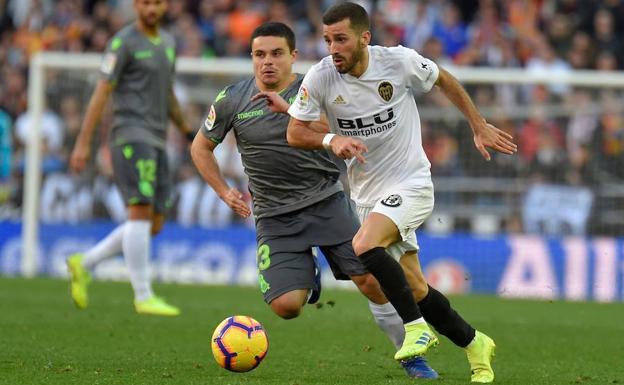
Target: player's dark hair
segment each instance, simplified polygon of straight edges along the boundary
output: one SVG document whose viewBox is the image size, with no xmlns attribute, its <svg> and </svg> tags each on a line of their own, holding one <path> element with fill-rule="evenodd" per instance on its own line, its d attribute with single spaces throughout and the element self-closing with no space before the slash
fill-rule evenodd
<svg viewBox="0 0 624 385">
<path fill-rule="evenodd" d="M 261 25 L 254 30 L 251 36 L 250 41 L 250 46 L 253 41 L 256 37 L 263 36 L 268 36 L 283 37 L 286 41 L 289 48 L 291 52 L 295 49 L 296 45 L 294 32 L 286 24 L 279 22 L 268 22 Z"/>
<path fill-rule="evenodd" d="M 345 2 L 343 3 L 337 4 L 329 8 L 324 14 L 322 18 L 324 25 L 331 25 L 339 22 L 345 19 L 349 19 L 351 28 L 358 33 L 366 31 L 370 29 L 370 19 L 365 9 L 361 6 L 357 4 L 349 2 Z"/>
</svg>

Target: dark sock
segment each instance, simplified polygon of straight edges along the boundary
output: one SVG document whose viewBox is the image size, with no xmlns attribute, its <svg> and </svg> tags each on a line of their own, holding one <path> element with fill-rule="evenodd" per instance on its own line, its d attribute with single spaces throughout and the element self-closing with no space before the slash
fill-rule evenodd
<svg viewBox="0 0 624 385">
<path fill-rule="evenodd" d="M 413 297 L 412 291 L 406 279 L 402 268 L 398 262 L 387 253 L 383 247 L 376 247 L 360 255 L 361 260 L 370 273 L 377 279 L 385 295 L 397 311 L 404 323 L 414 321 L 422 316 L 420 311 Z"/>
<path fill-rule="evenodd" d="M 433 326 L 436 331 L 450 339 L 455 344 L 463 348 L 467 346 L 473 339 L 475 335 L 475 329 L 462 318 L 451 306 L 447 298 L 433 287 L 429 286 L 429 291 L 427 296 L 418 303 L 423 316 L 428 323 Z"/>
</svg>

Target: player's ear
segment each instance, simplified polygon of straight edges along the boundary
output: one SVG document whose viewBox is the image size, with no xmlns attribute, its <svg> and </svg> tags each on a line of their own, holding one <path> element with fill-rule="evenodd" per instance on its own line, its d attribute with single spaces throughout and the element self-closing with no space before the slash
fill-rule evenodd
<svg viewBox="0 0 624 385">
<path fill-rule="evenodd" d="M 299 51 L 297 49 L 293 49 L 290 54 L 291 54 L 293 61 L 295 61 L 297 59 Z"/>
<path fill-rule="evenodd" d="M 370 44 L 371 38 L 371 33 L 369 30 L 365 30 L 367 31 L 362 32 L 360 36 L 360 42 L 365 45 L 365 46 Z"/>
</svg>

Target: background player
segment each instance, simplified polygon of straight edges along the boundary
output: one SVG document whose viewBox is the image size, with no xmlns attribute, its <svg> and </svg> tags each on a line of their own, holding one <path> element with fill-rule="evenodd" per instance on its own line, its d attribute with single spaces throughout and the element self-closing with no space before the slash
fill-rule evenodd
<svg viewBox="0 0 624 385">
<path fill-rule="evenodd" d="M 192 140 L 193 134 L 183 119 L 179 104 L 172 90 L 176 56 L 173 36 L 160 29 L 160 23 L 168 6 L 165 0 L 135 0 L 134 5 L 137 15 L 137 20 L 120 31 L 111 39 L 100 70 L 103 78 L 98 81 L 87 110 L 70 162 L 71 168 L 78 173 L 84 170 L 90 156 L 93 132 L 110 95 L 112 94 L 114 119 L 109 141 L 112 155 L 114 179 L 127 205 L 128 219 L 92 248 L 84 253 L 74 254 L 67 259 L 71 278 L 71 293 L 76 306 L 82 309 L 88 305 L 87 286 L 90 280 L 89 270 L 103 260 L 123 253 L 128 269 L 135 296 L 134 305 L 137 313 L 176 316 L 180 310 L 153 294 L 149 274 L 150 237 L 159 233 L 163 224 L 165 210 L 170 203 L 170 183 L 165 147 L 166 133 L 169 117 L 188 139 Z"/>
<path fill-rule="evenodd" d="M 354 250 L 371 273 L 377 278 L 386 294 L 405 322 L 406 337 L 403 346 L 395 355 L 395 359 L 424 354 L 428 347 L 437 345 L 437 340 L 424 321 L 422 314 L 426 314 L 427 321 L 458 345 L 465 348 L 471 365 L 473 382 L 493 382 L 494 376 L 490 363 L 495 346 L 493 341 L 483 333 L 477 332 L 456 313 L 442 294 L 427 286 L 417 256 L 418 247 L 414 232 L 430 214 L 433 208 L 433 187 L 429 170 L 430 166 L 422 147 L 419 117 L 412 92 L 428 92 L 435 83 L 466 117 L 474 133 L 474 143 L 485 159 L 489 160 L 488 147 L 507 155 L 517 151 L 509 135 L 488 124 L 475 107 L 466 91 L 449 73 L 414 51 L 403 47 L 370 47 L 370 23 L 367 13 L 361 6 L 348 2 L 333 6 L 323 16 L 323 34 L 331 55 L 325 58 L 308 72 L 301 87 L 297 101 L 289 109 L 292 118 L 288 128 L 288 140 L 293 146 L 316 150 L 325 147 L 347 161 L 349 182 L 362 225 L 353 241 Z M 318 119 L 322 111 L 326 114 L 333 134 L 322 134 L 310 129 L 310 122 Z M 415 297 L 405 294 L 411 285 Z M 401 260 L 405 274 L 394 258 Z"/>
<path fill-rule="evenodd" d="M 245 219 L 251 212 L 241 192 L 229 186 L 222 174 L 213 152 L 229 131 L 234 131 L 252 193 L 257 235 L 259 280 L 264 299 L 275 313 L 285 319 L 297 318 L 306 302 L 313 303 L 319 298 L 320 282 L 312 248 L 318 245 L 326 256 L 337 279 L 352 279 L 363 294 L 369 298 L 370 308 L 377 322 L 395 344 L 400 346 L 404 335 L 394 333 L 397 326 L 402 330 L 402 322 L 381 291 L 377 282 L 365 269 L 353 252 L 351 240 L 357 231 L 359 223 L 338 180 L 340 172 L 325 150 L 315 151 L 304 151 L 290 147 L 286 140 L 289 104 L 284 100 L 295 99 L 303 76 L 292 73 L 292 65 L 297 55 L 294 33 L 283 23 L 266 23 L 255 30 L 251 38 L 251 44 L 254 76 L 226 88 L 218 94 L 192 146 L 193 160 L 200 173 L 229 207 Z M 403 363 L 410 376 L 423 377 L 437 377 L 421 358 Z M 320 132 L 328 132 L 326 123 L 315 122 L 311 126 Z"/>
</svg>

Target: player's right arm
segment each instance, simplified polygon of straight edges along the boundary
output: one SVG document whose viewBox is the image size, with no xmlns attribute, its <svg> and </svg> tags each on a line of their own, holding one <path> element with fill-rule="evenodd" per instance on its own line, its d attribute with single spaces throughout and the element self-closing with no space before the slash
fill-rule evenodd
<svg viewBox="0 0 624 385">
<path fill-rule="evenodd" d="M 123 41 L 122 36 L 116 35 L 109 42 L 100 67 L 100 74 L 101 78 L 97 83 L 87 108 L 86 114 L 83 120 L 79 134 L 70 159 L 70 166 L 73 171 L 80 172 L 84 170 L 90 157 L 91 143 L 94 131 L 111 94 L 115 86 L 121 78 L 126 67 L 132 57 L 129 47 Z"/>
<path fill-rule="evenodd" d="M 70 166 L 73 171 L 80 172 L 84 170 L 90 157 L 91 142 L 95 128 L 101 116 L 103 110 L 107 103 L 113 88 L 112 84 L 108 80 L 101 79 L 98 82 L 92 95 L 86 111 L 85 117 L 82 123 L 80 131 L 70 158 Z"/>
<path fill-rule="evenodd" d="M 217 161 L 214 155 L 214 150 L 217 144 L 200 133 L 194 137 L 191 147 L 191 153 L 192 159 L 197 169 L 202 177 L 213 189 L 222 200 L 235 212 L 242 217 L 246 218 L 250 216 L 251 212 L 247 204 L 243 198 L 243 194 L 236 189 L 228 185 L 221 171 Z"/>
<path fill-rule="evenodd" d="M 235 112 L 236 98 L 230 95 L 231 90 L 227 87 L 218 94 L 205 119 L 191 145 L 191 156 L 196 167 L 202 177 L 213 189 L 220 198 L 237 214 L 244 218 L 250 217 L 251 211 L 243 197 L 243 194 L 235 188 L 229 186 L 214 155 L 214 151 L 218 144 L 222 142 L 232 127 L 232 122 Z"/>
<path fill-rule="evenodd" d="M 322 116 L 321 111 L 322 90 L 320 77 L 313 67 L 305 76 L 301 86 L 296 101 L 289 107 L 288 112 L 291 116 L 287 130 L 287 142 L 293 147 L 311 150 L 316 150 L 324 148 L 333 152 L 339 157 L 343 159 L 350 159 L 354 157 L 361 163 L 365 162 L 363 155 L 367 150 L 366 146 L 360 140 L 331 133 L 319 132 L 313 125 L 320 120 Z"/>
</svg>

